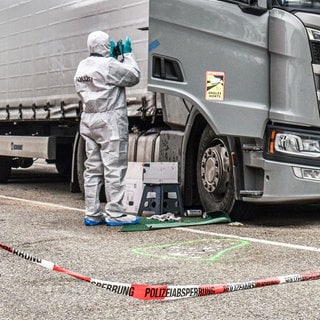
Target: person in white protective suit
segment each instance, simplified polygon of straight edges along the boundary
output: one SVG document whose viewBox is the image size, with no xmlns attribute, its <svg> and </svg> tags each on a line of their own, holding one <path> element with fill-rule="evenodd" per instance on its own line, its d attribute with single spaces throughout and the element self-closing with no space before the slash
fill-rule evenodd
<svg viewBox="0 0 320 320">
<path fill-rule="evenodd" d="M 76 90 L 83 103 L 83 111 L 81 115 L 80 134 L 85 139 L 87 159 L 85 163 L 84 180 L 85 202 L 85 214 L 84 223 L 88 226 L 103 224 L 113 226 L 138 223 L 140 217 L 125 214 L 125 209 L 122 203 L 125 191 L 124 177 L 127 169 L 128 139 L 128 122 L 125 87 L 129 87 L 138 83 L 140 78 L 140 70 L 131 51 L 131 41 L 128 37 L 123 47 L 123 59 L 121 63 L 110 51 L 110 46 L 114 47 L 114 42 L 110 40 L 109 35 L 101 31 L 96 31 L 89 34 L 87 44 L 90 55 L 79 63 L 74 79 Z M 107 203 L 103 211 L 101 207 L 99 195 L 104 178 L 105 191 Z"/>
</svg>

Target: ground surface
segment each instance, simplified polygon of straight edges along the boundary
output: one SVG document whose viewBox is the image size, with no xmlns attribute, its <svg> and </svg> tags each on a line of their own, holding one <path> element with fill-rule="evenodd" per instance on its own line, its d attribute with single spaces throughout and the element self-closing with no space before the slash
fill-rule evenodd
<svg viewBox="0 0 320 320">
<path fill-rule="evenodd" d="M 138 232 L 119 232 L 120 228 L 101 226 L 90 228 L 83 226 L 83 200 L 81 194 L 69 193 L 69 185 L 58 177 L 54 168 L 39 164 L 25 171 L 16 171 L 8 184 L 0 186 L 0 243 L 11 246 L 37 257 L 51 261 L 63 267 L 92 278 L 123 283 L 189 285 L 196 285 L 242 282 L 320 270 L 320 208 L 307 206 L 278 208 L 274 207 L 262 209 L 259 216 L 238 226 L 217 225 Z M 112 293 L 61 273 L 51 271 L 0 249 L 0 319 L 164 319 L 320 319 L 319 300 L 320 280 L 272 286 L 210 296 L 162 302 L 147 302 Z"/>
</svg>

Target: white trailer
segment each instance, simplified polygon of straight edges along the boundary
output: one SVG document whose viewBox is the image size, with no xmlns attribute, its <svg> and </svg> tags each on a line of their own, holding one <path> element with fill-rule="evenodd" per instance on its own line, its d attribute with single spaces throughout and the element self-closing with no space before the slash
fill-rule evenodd
<svg viewBox="0 0 320 320">
<path fill-rule="evenodd" d="M 0 37 L 1 41 L 0 54 L 0 182 L 6 182 L 10 176 L 11 167 L 29 167 L 35 158 L 41 158 L 56 164 L 57 170 L 62 174 L 69 174 L 72 167 L 71 190 L 78 190 L 78 176 L 81 190 L 84 155 L 84 147 L 78 133 L 79 118 L 81 111 L 81 103 L 75 92 L 73 79 L 77 65 L 88 54 L 86 42 L 89 33 L 96 30 L 106 31 L 116 41 L 130 35 L 132 42 L 133 50 L 141 71 L 141 81 L 137 86 L 127 89 L 128 113 L 134 128 L 130 136 L 130 160 L 151 161 L 154 157 L 155 150 L 139 151 L 138 136 L 149 128 L 148 119 L 156 123 L 156 111 L 154 95 L 147 92 L 148 24 L 148 0 L 141 0 L 21 0 L 2 0 L 0 4 Z M 139 122 L 142 117 L 144 121 L 140 132 L 134 124 Z M 139 140 L 155 139 L 155 133 Z"/>
<path fill-rule="evenodd" d="M 319 0 L 284 1 L 260 0 L 30 0 L 1 0 L 0 6 L 0 181 L 7 182 L 12 167 L 27 167 L 38 157 L 54 163 L 60 173 L 71 173 L 71 190 L 76 192 L 83 183 L 84 144 L 78 133 L 81 104 L 74 90 L 73 78 L 78 62 L 88 55 L 86 44 L 87 35 L 94 30 L 107 31 L 115 41 L 131 36 L 133 44 L 133 50 L 142 72 L 141 84 L 127 90 L 129 123 L 129 161 L 177 162 L 180 166 L 178 174 L 185 206 L 201 206 L 207 211 L 223 210 L 240 218 L 250 213 L 253 204 L 319 203 L 320 160 L 320 21 Z"/>
</svg>

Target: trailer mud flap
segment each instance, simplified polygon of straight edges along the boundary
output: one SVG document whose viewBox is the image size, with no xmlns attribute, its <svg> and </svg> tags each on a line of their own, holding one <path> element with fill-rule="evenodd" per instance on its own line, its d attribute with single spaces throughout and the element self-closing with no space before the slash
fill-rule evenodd
<svg viewBox="0 0 320 320">
<path fill-rule="evenodd" d="M 43 159 L 56 159 L 56 141 L 55 137 L 50 137 L 12 136 L 0 136 L 0 155 L 12 157 L 42 158 Z"/>
</svg>

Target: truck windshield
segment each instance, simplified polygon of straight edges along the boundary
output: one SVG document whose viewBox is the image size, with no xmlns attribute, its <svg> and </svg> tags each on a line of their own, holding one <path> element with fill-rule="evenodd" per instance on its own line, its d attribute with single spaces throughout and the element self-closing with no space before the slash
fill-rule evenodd
<svg viewBox="0 0 320 320">
<path fill-rule="evenodd" d="M 294 9 L 295 8 L 314 9 L 319 10 L 320 8 L 320 0 L 278 0 L 280 6 Z"/>
</svg>

